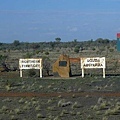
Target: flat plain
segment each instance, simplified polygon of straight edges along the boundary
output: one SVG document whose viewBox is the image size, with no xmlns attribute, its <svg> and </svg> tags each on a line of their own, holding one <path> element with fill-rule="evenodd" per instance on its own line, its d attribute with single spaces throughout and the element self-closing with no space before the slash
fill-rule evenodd
<svg viewBox="0 0 120 120">
<path fill-rule="evenodd" d="M 1 58 L 6 58 L 4 62 L 9 69 L 4 71 L 0 66 L 0 120 L 119 120 L 120 116 L 120 86 L 119 88 L 120 82 L 120 61 L 119 63 L 120 53 L 116 49 L 112 42 L 107 41 L 107 43 L 103 41 L 96 41 L 96 44 L 92 41 L 85 42 L 82 50 L 77 53 L 74 50 L 74 45 L 78 47 L 78 42 L 67 43 L 67 45 L 73 45 L 73 47 L 66 47 L 66 43 L 51 43 L 51 45 L 54 44 L 58 46 L 51 49 L 48 47 L 41 51 L 41 47 L 37 47 L 35 50 L 36 43 L 32 44 L 24 43 L 27 47 L 27 49 L 21 49 L 22 43 L 20 43 L 21 45 L 13 46 L 18 49 L 11 48 L 7 50 L 1 48 L 0 52 Z M 95 69 L 85 70 L 85 76 L 83 79 L 81 76 L 81 72 L 80 63 L 71 63 L 71 68 L 72 76 L 69 78 L 54 77 L 52 74 L 52 65 L 59 57 L 62 53 L 69 55 L 70 58 L 93 57 L 106 57 L 106 76 L 104 79 L 102 76 L 102 69 Z M 24 77 L 20 78 L 19 67 L 18 62 L 20 58 L 27 58 L 25 57 L 37 58 L 41 58 L 41 57 L 45 60 L 43 72 L 43 78 L 39 78 L 39 71 L 33 70 L 34 71 L 24 70 L 23 72 L 23 76 Z M 28 45 L 33 46 L 35 49 L 28 49 Z M 57 45 L 64 45 L 64 48 L 61 47 Z M 45 46 L 48 43 L 44 43 Z"/>
</svg>

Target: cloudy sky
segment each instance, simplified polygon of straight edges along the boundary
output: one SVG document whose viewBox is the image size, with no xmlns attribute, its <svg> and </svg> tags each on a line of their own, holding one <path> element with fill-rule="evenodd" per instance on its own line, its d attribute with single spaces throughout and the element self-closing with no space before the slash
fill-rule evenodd
<svg viewBox="0 0 120 120">
<path fill-rule="evenodd" d="M 62 42 L 67 41 L 74 41 L 72 40 L 76 39 L 79 41 L 89 40 L 91 39 L 96 40 L 97 38 L 101 38 L 116 39 L 116 33 L 120 32 L 120 0 L 0 0 L 0 42 L 9 43 L 13 42 L 14 40 L 18 40 L 22 42 L 39 42 L 44 41 L 48 42 L 51 41 L 55 41 L 55 37 L 60 37 Z"/>
</svg>

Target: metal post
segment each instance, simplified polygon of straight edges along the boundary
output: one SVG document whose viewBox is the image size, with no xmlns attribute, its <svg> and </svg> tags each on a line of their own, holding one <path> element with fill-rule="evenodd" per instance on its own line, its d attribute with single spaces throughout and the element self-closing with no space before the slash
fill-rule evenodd
<svg viewBox="0 0 120 120">
<path fill-rule="evenodd" d="M 40 78 L 42 78 L 42 68 L 40 68 Z"/>
<path fill-rule="evenodd" d="M 82 68 L 82 79 L 84 76 L 84 68 Z"/>
<path fill-rule="evenodd" d="M 22 77 L 22 69 L 20 69 L 20 77 Z"/>
<path fill-rule="evenodd" d="M 105 68 L 103 68 L 103 78 L 105 78 Z"/>
</svg>

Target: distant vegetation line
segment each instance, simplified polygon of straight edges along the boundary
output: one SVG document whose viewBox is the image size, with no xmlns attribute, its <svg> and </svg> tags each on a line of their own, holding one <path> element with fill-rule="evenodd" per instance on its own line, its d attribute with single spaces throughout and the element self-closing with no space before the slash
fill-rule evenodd
<svg viewBox="0 0 120 120">
<path fill-rule="evenodd" d="M 94 41 L 93 39 L 86 41 L 79 41 L 76 39 L 75 39 L 72 41 L 65 42 L 61 42 L 61 38 L 55 38 L 55 41 L 47 42 L 31 42 L 33 43 L 27 42 L 21 42 L 18 40 L 14 40 L 13 43 L 1 43 L 0 41 L 0 50 L 7 50 L 5 49 L 10 50 L 8 49 L 13 50 L 28 49 L 40 49 L 42 50 L 46 48 L 52 49 L 60 47 L 58 48 L 74 48 L 87 49 L 89 47 L 97 47 L 104 46 L 102 47 L 106 46 L 110 47 L 111 46 L 115 46 L 116 44 L 116 40 L 111 40 L 107 39 L 99 38 Z"/>
<path fill-rule="evenodd" d="M 65 54 L 70 56 L 71 57 L 75 58 L 79 56 L 85 57 L 96 56 L 100 56 L 98 57 L 104 56 L 109 59 L 115 59 L 114 62 L 115 63 L 110 64 L 111 68 L 109 70 L 112 68 L 113 69 L 116 71 L 118 71 L 119 65 L 118 59 L 119 61 L 119 52 L 117 52 L 116 45 L 117 40 L 111 40 L 107 39 L 99 38 L 95 40 L 92 39 L 87 41 L 79 41 L 76 39 L 72 40 L 74 41 L 63 42 L 62 43 L 61 38 L 55 38 L 55 41 L 47 42 L 31 42 L 33 43 L 25 42 L 21 42 L 18 40 L 14 40 L 13 43 L 0 43 L 0 72 L 5 71 L 14 71 L 19 70 L 19 66 L 18 64 L 19 58 L 42 58 L 43 60 L 43 74 L 47 75 L 51 75 L 52 70 L 52 66 L 55 61 L 56 61 L 60 54 Z M 28 73 L 29 76 L 34 75 L 32 76 L 36 76 L 39 73 L 36 73 L 36 71 L 30 70 Z M 80 71 L 79 70 L 76 66 L 76 69 L 73 64 L 72 66 L 73 70 L 72 72 L 76 74 Z"/>
</svg>

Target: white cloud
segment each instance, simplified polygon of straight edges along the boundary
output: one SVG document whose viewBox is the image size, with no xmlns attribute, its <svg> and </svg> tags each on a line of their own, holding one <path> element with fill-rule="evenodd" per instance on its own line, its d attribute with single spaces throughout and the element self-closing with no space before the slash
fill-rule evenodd
<svg viewBox="0 0 120 120">
<path fill-rule="evenodd" d="M 70 32 L 74 32 L 78 31 L 78 28 L 76 27 L 70 27 L 68 28 Z"/>
<path fill-rule="evenodd" d="M 29 28 L 29 30 L 39 30 L 39 28 L 37 27 L 33 27 Z"/>
<path fill-rule="evenodd" d="M 49 35 L 56 35 L 56 33 L 54 32 L 49 32 L 45 34 Z"/>
</svg>

